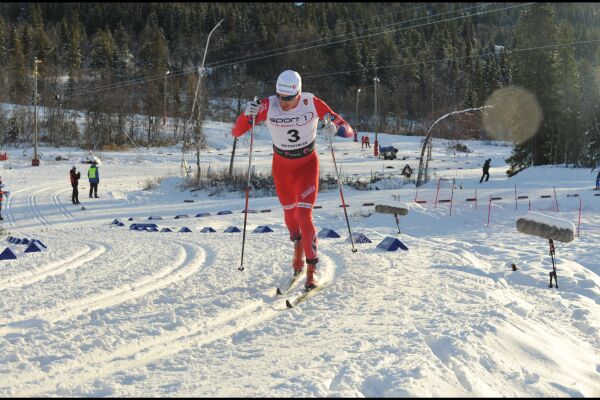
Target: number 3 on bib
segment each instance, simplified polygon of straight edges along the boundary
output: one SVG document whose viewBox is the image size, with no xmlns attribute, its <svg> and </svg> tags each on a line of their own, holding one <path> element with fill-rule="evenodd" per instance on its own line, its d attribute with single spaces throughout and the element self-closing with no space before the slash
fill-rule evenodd
<svg viewBox="0 0 600 400">
<path fill-rule="evenodd" d="M 288 141 L 292 143 L 297 142 L 299 139 L 300 141 L 299 133 L 297 130 L 293 129 L 287 132 L 287 134 L 291 136 L 294 140 L 293 140 L 290 138 L 288 138 Z"/>
</svg>

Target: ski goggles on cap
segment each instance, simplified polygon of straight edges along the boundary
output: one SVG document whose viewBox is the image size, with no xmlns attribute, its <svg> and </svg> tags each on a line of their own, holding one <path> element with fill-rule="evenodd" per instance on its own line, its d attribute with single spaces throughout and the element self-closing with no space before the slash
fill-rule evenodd
<svg viewBox="0 0 600 400">
<path fill-rule="evenodd" d="M 285 101 L 291 101 L 295 99 L 298 95 L 300 93 L 294 94 L 296 95 L 284 96 L 279 95 L 281 94 L 276 93 L 276 95 L 280 100 Z"/>
</svg>

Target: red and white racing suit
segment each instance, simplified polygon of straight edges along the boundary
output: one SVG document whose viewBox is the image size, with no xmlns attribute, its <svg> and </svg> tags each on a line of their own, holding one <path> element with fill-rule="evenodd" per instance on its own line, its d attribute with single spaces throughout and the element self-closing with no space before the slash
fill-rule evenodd
<svg viewBox="0 0 600 400">
<path fill-rule="evenodd" d="M 319 120 L 330 114 L 333 122 L 338 128 L 338 136 L 353 137 L 354 133 L 351 127 L 324 102 L 311 93 L 301 93 L 298 105 L 291 110 L 283 111 L 276 96 L 271 96 L 261 101 L 259 110 L 255 123 L 265 121 L 272 138 L 274 151 L 272 163 L 272 171 L 276 192 L 284 211 L 285 222 L 290 234 L 290 240 L 301 240 L 307 264 L 314 264 L 318 263 L 317 250 L 317 237 L 312 215 L 312 210 L 317 198 L 319 178 L 319 162 L 315 147 L 316 134 Z M 240 137 L 252 127 L 252 118 L 243 114 L 237 118 L 232 130 L 233 136 Z"/>
</svg>

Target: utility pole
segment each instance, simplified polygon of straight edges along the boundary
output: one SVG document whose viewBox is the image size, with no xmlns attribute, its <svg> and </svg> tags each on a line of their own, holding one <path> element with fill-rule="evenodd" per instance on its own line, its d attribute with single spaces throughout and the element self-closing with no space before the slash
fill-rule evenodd
<svg viewBox="0 0 600 400">
<path fill-rule="evenodd" d="M 164 104 L 163 111 L 163 127 L 166 126 L 167 110 L 166 104 L 167 94 L 167 77 L 170 72 L 168 69 L 165 74 L 164 91 L 163 106 Z"/>
<path fill-rule="evenodd" d="M 361 91 L 361 89 L 359 88 L 357 89 L 356 102 L 355 122 L 354 131 L 354 142 L 358 142 L 357 136 L 358 116 L 358 108 L 359 98 L 359 94 Z"/>
<path fill-rule="evenodd" d="M 374 85 L 374 101 L 375 123 L 375 130 L 374 153 L 374 157 L 378 157 L 379 152 L 378 151 L 378 139 L 377 132 L 379 127 L 378 104 L 378 97 L 377 86 L 380 81 L 379 77 L 375 77 L 374 79 L 373 77 Z"/>
<path fill-rule="evenodd" d="M 32 161 L 32 166 L 39 166 L 38 147 L 38 139 L 37 116 L 37 106 L 38 100 L 37 87 L 38 69 L 38 65 L 41 61 L 36 58 L 35 56 L 34 61 L 34 96 L 33 100 L 34 110 L 34 155 Z"/>
</svg>

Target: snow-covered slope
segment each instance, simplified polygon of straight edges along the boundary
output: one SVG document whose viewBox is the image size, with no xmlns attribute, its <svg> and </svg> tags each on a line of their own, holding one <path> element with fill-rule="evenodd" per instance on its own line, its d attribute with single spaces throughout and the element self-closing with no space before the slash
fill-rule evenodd
<svg viewBox="0 0 600 400">
<path fill-rule="evenodd" d="M 4 202 L 1 241 L 18 255 L 16 260 L 0 260 L 0 396 L 266 396 L 270 397 L 341 396 L 469 396 L 600 397 L 600 228 L 600 198 L 592 189 L 596 172 L 558 167 L 534 167 L 508 179 L 504 161 L 511 148 L 467 141 L 471 154 L 446 152 L 442 139 L 434 143 L 431 181 L 417 190 L 399 176 L 405 162 L 417 170 L 421 138 L 379 134 L 380 144 L 399 148 L 399 160 L 383 161 L 350 140 L 334 140 L 335 155 L 343 175 L 370 177 L 376 173 L 388 178 L 374 184 L 379 190 L 360 191 L 344 186 L 351 229 L 368 237 L 373 243 L 357 243 L 353 254 L 337 189 L 320 193 L 314 220 L 318 229 L 334 229 L 342 238 L 319 240 L 321 279 L 329 282 L 325 289 L 293 310 L 285 310 L 284 299 L 275 297 L 275 288 L 290 278 L 292 249 L 276 197 L 251 198 L 246 241 L 243 272 L 239 272 L 242 233 L 223 233 L 228 226 L 243 227 L 244 194 L 181 191 L 179 174 L 182 155 L 179 148 L 145 149 L 129 153 L 95 152 L 104 161 L 100 169 L 99 199 L 88 199 L 86 178 L 80 185 L 81 206 L 71 204 L 68 171 L 74 163 L 85 174 L 87 166 L 78 162 L 87 153 L 77 149 L 42 148 L 42 166 L 30 167 L 31 154 L 9 149 L 9 160 L 0 162 L 0 174 L 10 195 Z M 556 246 L 558 289 L 548 289 L 548 272 L 552 270 L 547 241 L 517 232 L 514 222 L 530 210 L 571 221 L 580 235 L 572 242 Z M 201 154 L 202 169 L 228 169 L 231 147 L 230 124 L 213 122 L 205 130 L 210 149 Z M 253 159 L 257 172 L 270 172 L 271 142 L 264 126 L 258 126 Z M 376 213 L 371 203 L 392 205 L 408 203 L 410 210 L 397 227 L 393 215 Z M 330 151 L 324 139 L 317 143 L 323 175 L 334 174 Z M 9 243 L 8 237 L 39 239 L 48 249 L 25 254 L 25 245 Z M 410 250 L 385 251 L 376 247 L 388 235 L 400 239 Z M 248 164 L 248 138 L 239 142 L 235 166 L 244 172 Z M 131 223 L 154 223 L 175 232 L 145 232 L 129 230 Z M 491 157 L 490 181 L 480 184 L 481 165 Z M 271 227 L 273 233 L 252 233 L 259 224 Z M 164 179 L 154 190 L 142 190 L 158 177 Z M 185 160 L 195 166 L 195 156 L 186 153 Z M 121 228 L 111 223 L 115 218 L 126 224 Z M 69 157 L 68 161 L 54 161 L 57 155 Z M 209 225 L 216 233 L 199 232 Z M 191 233 L 177 232 L 183 227 L 191 228 Z"/>
</svg>

